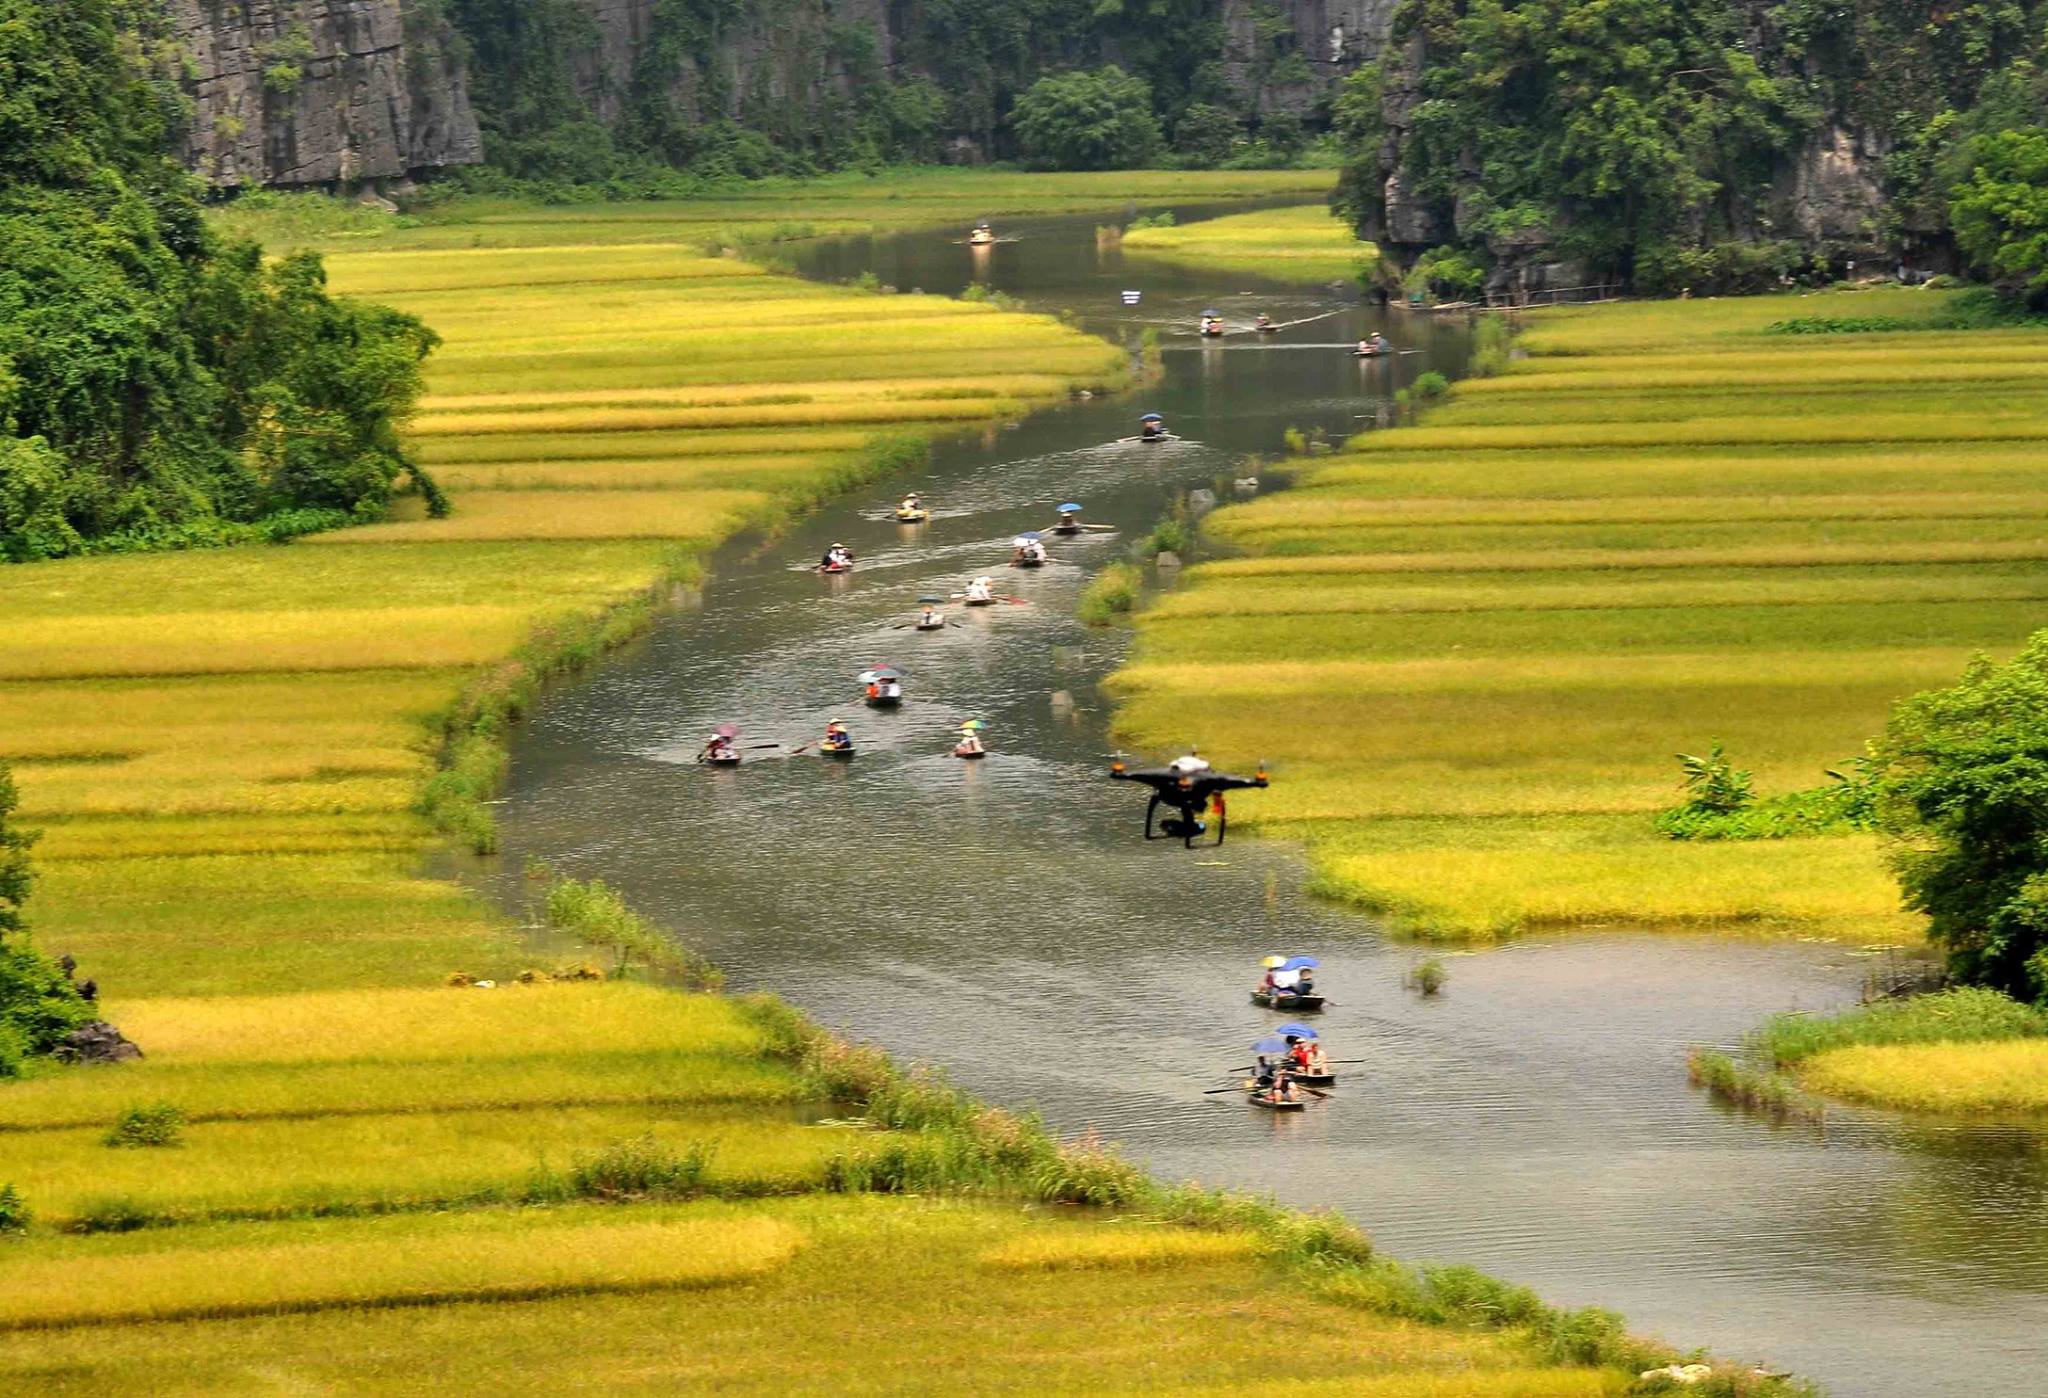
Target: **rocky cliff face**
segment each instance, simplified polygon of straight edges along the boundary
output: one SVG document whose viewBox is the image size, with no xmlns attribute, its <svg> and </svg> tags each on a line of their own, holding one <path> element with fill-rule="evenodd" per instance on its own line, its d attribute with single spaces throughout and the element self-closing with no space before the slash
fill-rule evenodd
<svg viewBox="0 0 2048 1398">
<path fill-rule="evenodd" d="M 459 45 L 428 0 L 164 0 L 193 108 L 185 152 L 191 168 L 218 187 L 350 185 L 481 161 L 481 145 Z M 919 0 L 787 0 L 737 6 L 709 53 L 679 55 L 670 67 L 666 96 L 676 112 L 698 121 L 728 116 L 755 127 L 804 123 L 853 81 L 843 57 L 847 34 L 871 37 L 873 70 L 909 77 L 898 57 L 898 37 L 927 22 Z M 1344 77 L 1379 52 L 1399 0 L 1219 0 L 1226 35 L 1223 70 L 1248 111 L 1308 114 L 1330 98 Z M 573 0 L 589 16 L 591 41 L 569 56 L 580 97 L 600 121 L 618 121 L 657 41 L 657 0 Z M 955 142 L 977 159 L 980 145 L 964 136 Z M 1087 60 L 1067 43 L 1064 60 Z"/>
<path fill-rule="evenodd" d="M 1222 64 L 1228 81 L 1260 114 L 1285 113 L 1302 116 L 1330 98 L 1349 73 L 1378 55 L 1387 40 L 1400 0 L 1224 0 L 1223 18 L 1228 38 Z"/>
<path fill-rule="evenodd" d="M 443 21 L 406 0 L 167 0 L 170 23 L 182 55 L 186 90 L 193 104 L 185 153 L 190 168 L 218 187 L 352 185 L 481 160 L 481 143 L 458 50 Z"/>
</svg>

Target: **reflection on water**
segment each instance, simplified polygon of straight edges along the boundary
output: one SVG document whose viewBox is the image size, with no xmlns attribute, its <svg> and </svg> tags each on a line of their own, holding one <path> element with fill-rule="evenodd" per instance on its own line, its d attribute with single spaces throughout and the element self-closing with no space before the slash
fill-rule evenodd
<svg viewBox="0 0 2048 1398">
<path fill-rule="evenodd" d="M 578 875 L 601 874 L 727 967 L 737 988 L 776 988 L 830 1025 L 946 1066 L 963 1086 L 1008 1105 L 1036 1105 L 1062 1130 L 1097 1125 L 1158 1171 L 1346 1209 L 1397 1255 L 1463 1260 L 1534 1285 L 1553 1301 L 1617 1307 L 1640 1328 L 1803 1371 L 1839 1394 L 2037 1393 L 2048 1309 L 2048 1199 L 2039 1136 L 2021 1127 L 1906 1126 L 1843 1111 L 1821 1128 L 1771 1128 L 1715 1108 L 1684 1085 L 1684 1048 L 1733 1041 L 1767 1012 L 1848 1002 L 1861 966 L 1833 947 L 1614 936 L 1561 939 L 1452 958 L 1446 994 L 1425 1003 L 1400 987 L 1418 952 L 1382 941 L 1368 922 L 1308 900 L 1292 850 L 1252 840 L 1197 854 L 1139 840 L 1143 795 L 1104 780 L 1106 704 L 1094 689 L 1126 642 L 1071 620 L 1078 589 L 1192 485 L 1228 490 L 1245 453 L 1275 451 L 1287 426 L 1346 431 L 1422 368 L 1462 362 L 1463 332 L 1431 322 L 1383 321 L 1339 291 L 1290 289 L 1124 261 L 1095 246 L 1090 219 L 1033 223 L 988 256 L 988 279 L 1116 337 L 1148 322 L 1167 332 L 1164 380 L 1139 400 L 1083 402 L 946 447 L 917 479 L 883 482 L 786 539 L 729 552 L 702 600 L 586 682 L 554 694 L 521 736 L 504 821 L 510 871 L 530 852 Z M 1232 1096 L 1203 1097 L 1273 1018 L 1247 1003 L 1258 959 L 1270 951 L 1321 955 L 1331 1056 L 1349 1060 L 1335 1100 L 1288 1119 L 1255 1114 Z M 810 270 L 955 291 L 972 271 L 966 251 L 938 235 L 828 244 Z M 1014 532 L 1047 524 L 1063 498 L 1124 532 L 1050 540 L 1053 566 L 1027 574 L 1003 567 Z M 954 612 L 958 625 L 930 634 L 905 629 L 920 593 L 950 594 L 984 571 L 1023 604 Z M 689 765 L 710 727 L 729 720 L 773 749 L 735 771 Z M 1193 316 L 1212 303 L 1247 325 L 1257 311 L 1308 322 L 1277 335 L 1196 343 Z M 861 709 L 854 675 L 878 661 L 904 668 L 908 702 L 894 714 Z M 847 765 L 788 752 L 846 718 L 862 749 Z M 924 489 L 936 518 L 912 529 L 872 517 L 908 487 Z M 1123 442 L 1140 407 L 1162 411 L 1184 440 L 1158 447 Z M 1362 364 L 1338 348 L 1377 327 L 1414 354 Z M 838 537 L 861 562 L 842 580 L 795 571 Z M 958 723 L 981 717 L 992 756 L 976 766 L 949 756 Z"/>
</svg>

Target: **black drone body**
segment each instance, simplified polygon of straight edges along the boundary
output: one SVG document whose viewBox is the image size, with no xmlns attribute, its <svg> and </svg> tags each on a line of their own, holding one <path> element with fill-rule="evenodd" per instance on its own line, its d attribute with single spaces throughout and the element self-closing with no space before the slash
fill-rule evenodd
<svg viewBox="0 0 2048 1398">
<path fill-rule="evenodd" d="M 1158 768 L 1129 770 L 1120 758 L 1113 762 L 1110 774 L 1114 780 L 1139 782 L 1153 789 L 1145 819 L 1145 839 L 1179 839 L 1191 850 L 1210 829 L 1204 812 L 1214 816 L 1214 840 L 1207 843 L 1220 847 L 1226 834 L 1227 816 L 1223 793 L 1229 790 L 1267 787 L 1270 781 L 1262 767 L 1252 778 L 1216 772 L 1200 759 L 1190 755 Z M 1161 806 L 1173 812 L 1158 820 Z"/>
</svg>

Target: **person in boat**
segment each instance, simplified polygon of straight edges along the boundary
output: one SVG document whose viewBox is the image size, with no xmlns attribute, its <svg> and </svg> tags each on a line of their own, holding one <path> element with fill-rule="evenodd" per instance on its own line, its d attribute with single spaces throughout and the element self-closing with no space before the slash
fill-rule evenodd
<svg viewBox="0 0 2048 1398">
<path fill-rule="evenodd" d="M 976 578 L 968 584 L 964 598 L 971 603 L 986 603 L 994 600 L 991 579 L 985 576 Z"/>
<path fill-rule="evenodd" d="M 1266 1092 L 1270 1100 L 1285 1102 L 1297 1101 L 1292 1075 L 1283 1069 L 1275 1072 L 1271 1083 Z"/>
<path fill-rule="evenodd" d="M 909 517 L 923 512 L 920 495 L 913 491 L 904 497 L 897 508 L 897 514 L 901 517 Z"/>
<path fill-rule="evenodd" d="M 1294 1069 L 1305 1073 L 1314 1071 L 1311 1065 L 1312 1057 L 1310 1042 L 1297 1036 L 1288 1036 L 1289 1051 L 1286 1057 Z"/>
<path fill-rule="evenodd" d="M 1390 343 L 1383 334 L 1375 332 L 1371 339 L 1371 349 L 1374 354 L 1383 355 L 1389 352 L 1391 348 Z"/>
<path fill-rule="evenodd" d="M 1371 341 L 1366 338 L 1361 338 L 1354 353 L 1360 356 L 1369 356 L 1375 353 L 1371 346 Z"/>
<path fill-rule="evenodd" d="M 1058 518 L 1055 527 L 1063 529 L 1075 529 L 1080 527 L 1079 511 L 1062 509 L 1058 513 Z"/>
<path fill-rule="evenodd" d="M 1256 319 L 1256 328 L 1261 331 L 1268 331 L 1278 328 L 1267 313 L 1261 312 Z"/>
<path fill-rule="evenodd" d="M 926 602 L 921 608 L 921 612 L 917 624 L 920 629 L 935 629 L 941 624 L 940 619 L 934 605 Z"/>
<path fill-rule="evenodd" d="M 1311 1040 L 1305 1046 L 1307 1053 L 1305 1064 L 1306 1071 L 1315 1075 L 1326 1075 L 1329 1071 L 1328 1062 L 1324 1048 L 1319 1040 Z"/>
<path fill-rule="evenodd" d="M 978 734 L 978 722 L 970 720 L 961 724 L 961 737 L 955 749 L 957 755 L 982 754 L 985 750 Z"/>
<path fill-rule="evenodd" d="M 828 723 L 825 733 L 820 742 L 821 749 L 829 751 L 841 751 L 851 749 L 853 742 L 851 735 L 843 721 L 833 720 Z"/>
<path fill-rule="evenodd" d="M 1257 1057 L 1254 1072 L 1255 1091 L 1270 1091 L 1275 1083 L 1277 1071 L 1275 1064 L 1266 1056 L 1262 1054 Z"/>
<path fill-rule="evenodd" d="M 1302 995 L 1309 995 L 1314 993 L 1314 973 L 1312 968 L 1302 968 L 1297 972 L 1291 973 L 1296 981 L 1292 992 Z"/>
<path fill-rule="evenodd" d="M 1036 564 L 1041 565 L 1048 561 L 1048 556 L 1042 541 L 1034 539 L 1022 539 L 1014 548 L 1013 562 L 1019 564 Z"/>
<path fill-rule="evenodd" d="M 828 549 L 821 560 L 819 567 L 829 569 L 841 569 L 850 567 L 853 560 L 850 552 L 844 544 L 835 542 Z"/>
<path fill-rule="evenodd" d="M 1141 436 L 1148 439 L 1164 435 L 1166 430 L 1164 422 L 1157 419 L 1149 419 L 1141 424 Z"/>
<path fill-rule="evenodd" d="M 737 750 L 732 738 L 724 733 L 714 733 L 701 750 L 698 760 L 708 762 L 730 760 L 737 757 Z"/>
</svg>

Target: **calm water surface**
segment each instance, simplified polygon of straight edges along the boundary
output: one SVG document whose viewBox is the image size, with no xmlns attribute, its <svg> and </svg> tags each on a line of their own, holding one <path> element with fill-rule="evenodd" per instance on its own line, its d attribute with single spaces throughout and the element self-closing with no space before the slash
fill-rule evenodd
<svg viewBox="0 0 2048 1398">
<path fill-rule="evenodd" d="M 1063 1131 L 1097 1127 L 1161 1174 L 1271 1192 L 1296 1205 L 1343 1208 L 1396 1255 L 1467 1262 L 1533 1285 L 1554 1302 L 1619 1308 L 1637 1328 L 1809 1374 L 1840 1395 L 2048 1393 L 2048 1176 L 2039 1135 L 2022 1127 L 1918 1125 L 1842 1111 L 1821 1128 L 1773 1128 L 1713 1107 L 1684 1083 L 1685 1048 L 1732 1041 L 1770 1011 L 1848 1004 L 1865 964 L 1841 948 L 1636 936 L 1570 937 L 1451 958 L 1447 993 L 1423 1003 L 1399 984 L 1420 953 L 1303 894 L 1299 856 L 1284 844 L 1248 841 L 1197 854 L 1139 840 L 1142 796 L 1104 780 L 1108 707 L 1095 686 L 1122 658 L 1125 635 L 1088 632 L 1071 619 L 1079 588 L 1189 488 L 1230 490 L 1247 454 L 1276 451 L 1287 426 L 1347 433 L 1385 413 L 1392 389 L 1432 366 L 1455 374 L 1468 349 L 1462 328 L 1366 311 L 1351 292 L 1176 269 L 1097 248 L 1091 220 L 1037 220 L 985 255 L 937 234 L 838 240 L 808 250 L 805 271 L 949 293 L 979 278 L 1128 345 L 1149 325 L 1165 343 L 1163 382 L 1131 399 L 1086 401 L 941 447 L 929 469 L 844 499 L 788 537 L 729 548 L 702 598 L 585 682 L 556 691 L 520 735 L 507 806 L 500 892 L 512 899 L 523 855 L 611 881 L 726 967 L 736 988 L 774 988 L 836 1029 L 945 1066 L 961 1085 L 1007 1106 L 1035 1106 Z M 1316 953 L 1333 1004 L 1321 1021 L 1335 1058 L 1357 1058 L 1333 1100 L 1285 1120 L 1203 1093 L 1272 1020 L 1245 997 L 1267 952 Z M 762 751 L 736 772 L 698 769 L 689 759 L 715 723 L 738 722 L 748 742 L 805 743 L 833 717 L 848 719 L 862 751 L 851 765 Z M 1055 564 L 1034 574 L 1003 568 L 1014 532 L 1045 525 L 1065 498 L 1124 532 L 1050 541 Z M 952 593 L 981 571 L 1018 599 L 930 635 L 903 629 L 919 593 Z M 891 715 L 861 709 L 854 674 L 877 661 L 905 669 L 909 703 Z M 1261 310 L 1293 325 L 1278 336 L 1198 341 L 1193 317 L 1211 305 L 1243 327 Z M 902 488 L 925 490 L 937 518 L 916 530 L 877 518 Z M 839 580 L 797 570 L 836 538 L 855 548 L 860 568 Z M 1142 409 L 1160 410 L 1183 439 L 1160 447 L 1122 442 Z M 955 728 L 981 717 L 992 756 L 977 766 L 949 757 Z M 1342 348 L 1379 327 L 1408 353 L 1356 362 Z"/>
</svg>

